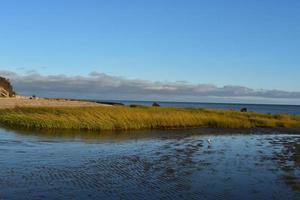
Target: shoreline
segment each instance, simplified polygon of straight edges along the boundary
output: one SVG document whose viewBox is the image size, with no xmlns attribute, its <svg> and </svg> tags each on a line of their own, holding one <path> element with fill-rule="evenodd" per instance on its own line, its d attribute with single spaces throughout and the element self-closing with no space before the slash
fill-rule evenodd
<svg viewBox="0 0 300 200">
<path fill-rule="evenodd" d="M 178 139 L 184 137 L 196 136 L 201 135 L 205 136 L 234 135 L 282 135 L 280 134 L 289 135 L 300 135 L 300 128 L 287 128 L 283 127 L 263 128 L 236 129 L 230 128 L 190 128 L 168 129 L 149 129 L 133 130 L 105 131 L 88 131 L 75 130 L 63 129 L 32 129 L 20 128 L 4 127 L 0 127 L 0 130 L 9 131 L 15 132 L 24 135 L 29 135 L 47 138 L 57 138 L 55 137 L 66 139 L 81 139 L 92 140 L 96 139 L 105 140 L 125 140 L 138 139 L 145 138 L 143 139 L 152 138 L 163 138 L 161 139 L 169 138 Z"/>
<path fill-rule="evenodd" d="M 113 104 L 109 105 L 108 103 L 85 100 L 76 99 L 58 98 L 52 98 L 34 97 L 22 96 L 18 96 L 16 97 L 4 98 L 0 98 L 0 109 L 12 109 L 18 107 L 82 107 L 103 106 L 110 106 Z"/>
</svg>

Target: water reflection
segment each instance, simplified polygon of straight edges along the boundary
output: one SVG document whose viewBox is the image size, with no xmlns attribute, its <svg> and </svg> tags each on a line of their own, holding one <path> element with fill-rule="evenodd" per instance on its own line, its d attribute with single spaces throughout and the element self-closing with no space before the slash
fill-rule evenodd
<svg viewBox="0 0 300 200">
<path fill-rule="evenodd" d="M 300 192 L 300 181 L 299 177 L 300 161 L 300 136 L 296 136 L 292 137 L 287 136 L 283 138 L 278 137 L 275 137 L 270 143 L 273 145 L 281 145 L 282 149 L 278 152 L 275 151 L 273 156 L 271 159 L 275 160 L 278 166 L 282 171 L 284 174 L 282 178 L 286 184 L 290 186 L 293 190 Z"/>
<path fill-rule="evenodd" d="M 64 139 L 69 140 L 75 140 L 77 139 L 83 141 L 121 141 L 137 139 L 180 139 L 191 136 L 196 135 L 213 135 L 236 134 L 252 134 L 259 131 L 262 131 L 266 133 L 269 129 L 255 129 L 251 130 L 239 129 L 221 129 L 205 128 L 183 129 L 156 130 L 144 130 L 122 131 L 96 131 L 64 130 L 46 130 L 48 129 L 40 130 L 32 130 L 16 128 L 14 129 L 10 128 L 3 129 L 1 130 L 8 132 L 17 133 L 18 135 L 29 136 L 34 136 L 40 139 L 47 139 L 60 140 Z"/>
<path fill-rule="evenodd" d="M 299 186 L 300 177 L 299 152 L 300 136 L 293 134 L 282 134 L 283 131 L 259 129 L 245 131 L 240 129 L 234 132 L 230 130 L 195 129 L 191 130 L 139 131 L 108 133 L 57 131 L 36 132 L 0 130 L 0 164 L 1 168 L 0 181 L 0 198 L 9 199 L 63 199 L 67 198 L 76 199 L 295 199 L 300 197 Z"/>
</svg>

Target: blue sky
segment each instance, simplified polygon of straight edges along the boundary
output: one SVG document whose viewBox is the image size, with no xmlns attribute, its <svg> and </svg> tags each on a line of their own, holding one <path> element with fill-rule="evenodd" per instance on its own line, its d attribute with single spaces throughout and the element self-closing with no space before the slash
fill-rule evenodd
<svg viewBox="0 0 300 200">
<path fill-rule="evenodd" d="M 298 78 L 300 74 L 300 1 L 258 0 L 245 1 L 239 0 L 202 0 L 85 0 L 79 1 L 69 0 L 25 0 L 1 0 L 0 5 L 0 69 L 20 73 L 36 69 L 42 75 L 51 75 L 64 74 L 68 76 L 87 75 L 91 72 L 95 71 L 113 76 L 121 76 L 128 79 L 140 79 L 154 81 L 187 81 L 192 84 L 211 84 L 221 87 L 225 85 L 237 85 L 257 89 L 293 91 L 300 92 L 300 82 Z"/>
</svg>

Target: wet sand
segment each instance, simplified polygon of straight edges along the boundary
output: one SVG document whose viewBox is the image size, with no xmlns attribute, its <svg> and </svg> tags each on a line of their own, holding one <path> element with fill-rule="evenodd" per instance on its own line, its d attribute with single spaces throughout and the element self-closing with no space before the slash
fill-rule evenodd
<svg viewBox="0 0 300 200">
<path fill-rule="evenodd" d="M 121 136 L 99 138 L 90 136 L 87 140 L 77 134 L 61 137 L 57 135 L 41 135 L 24 133 L 0 129 L 0 199 L 126 199 L 296 199 L 300 197 L 299 183 L 300 179 L 299 153 L 300 135 L 291 133 L 287 134 L 281 131 L 272 131 L 256 130 L 246 134 L 239 132 L 232 133 L 223 131 L 222 135 L 213 131 L 204 133 L 194 130 L 176 131 L 178 130 L 158 131 L 156 136 L 153 131 L 141 133 L 137 132 L 119 133 Z M 209 138 L 212 144 L 207 143 Z"/>
<path fill-rule="evenodd" d="M 21 107 L 81 107 L 100 106 L 109 106 L 109 105 L 92 102 L 86 101 L 81 101 L 62 99 L 44 99 L 46 98 L 31 99 L 28 97 L 24 98 L 0 98 L 0 109 L 10 108 Z"/>
</svg>

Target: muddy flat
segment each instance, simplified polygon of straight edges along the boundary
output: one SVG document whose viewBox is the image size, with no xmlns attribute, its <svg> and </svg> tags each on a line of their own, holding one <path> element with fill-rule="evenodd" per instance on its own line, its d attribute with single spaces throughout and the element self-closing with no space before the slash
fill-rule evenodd
<svg viewBox="0 0 300 200">
<path fill-rule="evenodd" d="M 93 102 L 83 101 L 70 100 L 58 99 L 45 99 L 41 98 L 37 99 L 23 98 L 0 98 L 0 109 L 10 108 L 21 107 L 81 107 L 100 106 L 108 106 L 110 105 L 101 104 Z"/>
<path fill-rule="evenodd" d="M 300 199 L 300 160 L 299 153 L 300 135 L 291 132 L 255 130 L 248 132 L 214 131 L 203 133 L 199 130 L 175 130 L 110 133 L 101 133 L 55 132 L 47 134 L 40 132 L 16 131 L 0 129 L 0 199 L 106 199 L 110 200 L 119 199 L 168 199 L 172 200 L 191 199 L 243 199 L 247 200 L 258 199 Z"/>
</svg>

